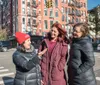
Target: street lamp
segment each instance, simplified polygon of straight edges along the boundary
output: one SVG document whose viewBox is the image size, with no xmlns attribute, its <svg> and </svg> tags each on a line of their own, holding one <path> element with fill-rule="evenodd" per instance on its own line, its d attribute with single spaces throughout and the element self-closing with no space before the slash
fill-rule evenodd
<svg viewBox="0 0 100 85">
<path fill-rule="evenodd" d="M 1 26 L 3 30 L 3 2 L 4 1 L 0 0 L 0 4 L 1 12 Z"/>
</svg>

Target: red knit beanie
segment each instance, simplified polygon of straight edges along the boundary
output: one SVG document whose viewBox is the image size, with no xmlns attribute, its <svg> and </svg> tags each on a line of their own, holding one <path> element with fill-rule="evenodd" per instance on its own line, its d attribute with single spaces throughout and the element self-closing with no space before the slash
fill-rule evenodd
<svg viewBox="0 0 100 85">
<path fill-rule="evenodd" d="M 19 32 L 16 32 L 15 35 L 16 38 L 18 43 L 21 44 L 27 39 L 31 37 L 27 34 Z"/>
</svg>

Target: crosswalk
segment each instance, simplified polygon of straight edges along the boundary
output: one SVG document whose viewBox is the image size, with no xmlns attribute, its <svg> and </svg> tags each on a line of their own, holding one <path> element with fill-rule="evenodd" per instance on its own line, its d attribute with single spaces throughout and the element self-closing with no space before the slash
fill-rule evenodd
<svg viewBox="0 0 100 85">
<path fill-rule="evenodd" d="M 14 78 L 13 80 L 15 73 L 14 72 L 10 72 L 9 69 L 7 69 L 2 66 L 0 66 L 0 85 L 4 85 L 8 84 L 9 85 L 9 83 L 13 83 L 13 82 Z M 99 81 L 100 81 L 100 77 L 97 77 L 96 75 L 96 80 Z"/>
<path fill-rule="evenodd" d="M 0 85 L 4 85 L 8 83 L 13 83 L 13 82 L 14 78 L 13 80 L 15 73 L 14 72 L 10 72 L 9 69 L 7 69 L 2 66 L 0 68 Z"/>
</svg>

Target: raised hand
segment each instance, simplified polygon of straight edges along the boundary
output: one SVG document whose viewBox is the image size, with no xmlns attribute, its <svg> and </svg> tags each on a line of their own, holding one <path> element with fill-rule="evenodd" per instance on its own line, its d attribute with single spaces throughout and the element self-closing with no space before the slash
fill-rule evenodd
<svg viewBox="0 0 100 85">
<path fill-rule="evenodd" d="M 47 48 L 44 49 L 44 50 L 38 53 L 38 56 L 42 56 L 47 50 Z"/>
</svg>

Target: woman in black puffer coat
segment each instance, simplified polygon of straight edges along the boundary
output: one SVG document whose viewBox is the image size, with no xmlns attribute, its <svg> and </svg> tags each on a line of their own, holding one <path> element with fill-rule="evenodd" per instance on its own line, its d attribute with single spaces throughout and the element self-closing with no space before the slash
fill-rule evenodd
<svg viewBox="0 0 100 85">
<path fill-rule="evenodd" d="M 96 85 L 96 81 L 95 76 L 93 69 L 94 63 L 95 65 L 95 61 L 94 57 L 92 44 L 91 39 L 88 35 L 88 29 L 87 25 L 82 23 L 80 23 L 76 24 L 73 28 L 73 38 L 71 46 L 70 54 L 70 58 L 68 64 L 68 79 L 69 77 L 68 81 L 69 85 Z"/>
<path fill-rule="evenodd" d="M 19 32 L 16 32 L 16 36 L 15 36 L 17 40 L 17 41 L 19 44 L 19 46 L 18 46 L 16 51 L 14 52 L 13 57 L 13 61 L 15 65 L 16 69 L 16 73 L 14 81 L 14 85 L 40 85 L 44 82 L 41 81 L 41 72 L 39 64 L 40 58 L 41 60 L 40 56 L 41 56 L 45 53 L 47 49 L 46 49 L 41 52 L 37 54 L 36 53 L 36 52 L 33 46 L 31 46 L 30 36 L 27 34 Z"/>
</svg>

